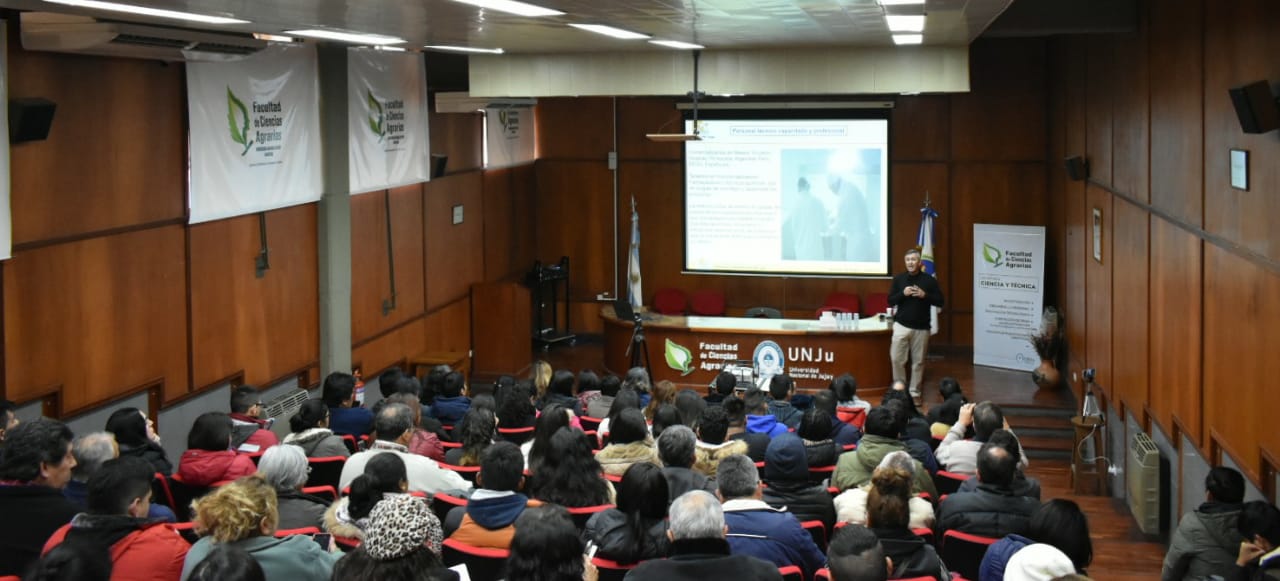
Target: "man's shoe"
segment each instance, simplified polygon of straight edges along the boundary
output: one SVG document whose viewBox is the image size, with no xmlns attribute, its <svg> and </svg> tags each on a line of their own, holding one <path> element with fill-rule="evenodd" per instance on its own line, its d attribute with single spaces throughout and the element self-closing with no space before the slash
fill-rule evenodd
<svg viewBox="0 0 1280 581">
<path fill-rule="evenodd" d="M 922 408 L 924 404 L 922 396 L 917 395 L 912 397 L 913 402 L 917 409 Z"/>
</svg>

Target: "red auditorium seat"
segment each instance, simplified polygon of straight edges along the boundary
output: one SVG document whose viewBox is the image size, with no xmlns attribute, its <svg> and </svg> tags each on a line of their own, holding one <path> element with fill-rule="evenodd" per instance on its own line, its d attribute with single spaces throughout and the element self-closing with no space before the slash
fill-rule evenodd
<svg viewBox="0 0 1280 581">
<path fill-rule="evenodd" d="M 694 315 L 709 316 L 724 316 L 726 309 L 726 301 L 724 293 L 718 290 L 705 289 L 694 292 L 690 299 L 690 310 Z"/>
<path fill-rule="evenodd" d="M 653 310 L 661 314 L 668 315 L 684 315 L 686 311 L 686 296 L 684 292 L 675 288 L 665 288 L 657 291 L 654 296 L 653 305 Z"/>
<path fill-rule="evenodd" d="M 822 307 L 818 308 L 815 314 L 819 315 L 825 311 L 832 311 L 842 313 L 860 313 L 860 300 L 856 294 L 835 291 L 827 295 Z"/>
<path fill-rule="evenodd" d="M 862 315 L 865 317 L 870 317 L 885 313 L 889 306 L 887 293 L 879 292 L 868 294 L 862 306 Z"/>
</svg>

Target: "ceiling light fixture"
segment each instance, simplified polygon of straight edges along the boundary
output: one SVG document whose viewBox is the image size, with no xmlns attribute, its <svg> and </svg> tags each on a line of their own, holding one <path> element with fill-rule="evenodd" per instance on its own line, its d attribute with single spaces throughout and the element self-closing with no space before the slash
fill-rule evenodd
<svg viewBox="0 0 1280 581">
<path fill-rule="evenodd" d="M 923 43 L 923 34 L 896 34 L 892 37 L 895 45 L 918 45 Z"/>
<path fill-rule="evenodd" d="M 705 48 L 704 46 L 692 43 L 670 40 L 650 40 L 649 43 L 675 49 L 688 50 L 696 50 Z"/>
<path fill-rule="evenodd" d="M 393 46 L 383 45 L 378 45 L 373 47 L 376 50 L 390 52 L 407 52 L 407 48 Z"/>
<path fill-rule="evenodd" d="M 496 54 L 504 54 L 504 49 L 500 48 L 483 48 L 447 45 L 427 45 L 423 47 L 430 50 L 471 53 Z"/>
<path fill-rule="evenodd" d="M 461 3 L 527 17 L 558 16 L 566 14 L 564 12 L 518 1 L 510 0 L 454 0 Z"/>
<path fill-rule="evenodd" d="M 657 142 L 679 142 L 700 141 L 698 114 L 698 105 L 701 94 L 698 89 L 700 50 L 696 50 L 692 52 L 693 62 L 693 91 L 689 94 L 692 98 L 692 133 L 650 133 L 645 135 L 647 139 Z"/>
<path fill-rule="evenodd" d="M 256 39 L 271 42 L 275 42 L 290 43 L 295 42 L 296 39 L 288 36 L 265 33 L 253 33 L 253 37 Z"/>
<path fill-rule="evenodd" d="M 227 17 L 184 12 L 94 0 L 44 0 L 45 2 L 70 6 L 99 10 L 125 13 L 162 18 L 180 20 L 210 24 L 246 24 L 250 21 Z"/>
<path fill-rule="evenodd" d="M 923 32 L 925 27 L 925 15 L 897 15 L 889 14 L 885 16 L 888 27 L 891 32 Z"/>
<path fill-rule="evenodd" d="M 408 41 L 397 37 L 384 35 L 319 29 L 285 30 L 285 34 L 325 40 L 331 40 L 356 44 L 375 45 L 402 44 Z"/>
<path fill-rule="evenodd" d="M 877 0 L 881 6 L 891 6 L 914 5 L 921 5 L 925 4 L 925 0 Z"/>
<path fill-rule="evenodd" d="M 627 40 L 646 39 L 650 38 L 650 36 L 610 26 L 597 24 L 581 24 L 571 23 L 569 26 L 619 39 Z"/>
</svg>

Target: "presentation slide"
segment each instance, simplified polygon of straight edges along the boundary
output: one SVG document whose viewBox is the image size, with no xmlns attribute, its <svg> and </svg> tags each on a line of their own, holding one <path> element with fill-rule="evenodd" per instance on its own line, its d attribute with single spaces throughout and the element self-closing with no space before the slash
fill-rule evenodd
<svg viewBox="0 0 1280 581">
<path fill-rule="evenodd" d="M 888 119 L 704 119 L 697 122 L 701 140 L 686 142 L 685 171 L 685 271 L 698 272 L 848 276 L 888 274 Z M 686 132 L 693 132 L 692 121 L 686 121 Z"/>
</svg>

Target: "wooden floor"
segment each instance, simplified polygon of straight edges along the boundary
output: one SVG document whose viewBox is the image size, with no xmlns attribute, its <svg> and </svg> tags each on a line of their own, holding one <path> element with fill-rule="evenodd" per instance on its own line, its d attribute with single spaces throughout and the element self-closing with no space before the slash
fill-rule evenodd
<svg viewBox="0 0 1280 581">
<path fill-rule="evenodd" d="M 1066 390 L 1039 390 L 1032 384 L 1027 373 L 974 366 L 968 358 L 944 357 L 927 361 L 924 395 L 926 406 L 937 401 L 937 383 L 942 377 L 951 376 L 959 381 L 969 399 L 974 401 L 991 400 L 1016 413 L 1030 413 L 1034 415 L 1012 417 L 1010 421 L 1015 431 L 1043 430 L 1044 436 L 1020 436 L 1032 460 L 1028 475 L 1041 480 L 1042 498 L 1068 498 L 1078 503 L 1088 516 L 1094 548 L 1094 561 L 1089 569 L 1090 577 L 1102 581 L 1121 581 L 1158 579 L 1165 548 L 1158 540 L 1141 533 L 1123 502 L 1106 497 L 1073 495 L 1070 488 L 1070 460 L 1054 458 L 1037 458 L 1027 440 L 1046 450 L 1070 450 L 1069 411 L 1077 408 L 1074 396 Z M 556 369 L 604 369 L 602 345 L 588 339 L 575 346 L 562 346 L 533 355 L 548 361 Z M 865 390 L 859 394 L 877 402 L 881 388 Z M 1035 409 L 1045 413 L 1034 416 Z"/>
</svg>

